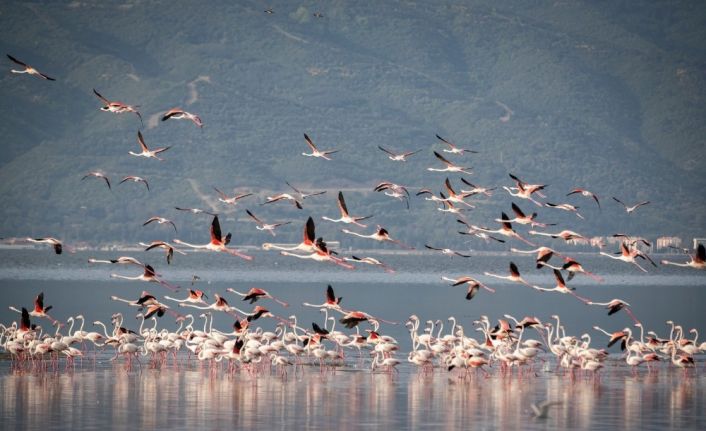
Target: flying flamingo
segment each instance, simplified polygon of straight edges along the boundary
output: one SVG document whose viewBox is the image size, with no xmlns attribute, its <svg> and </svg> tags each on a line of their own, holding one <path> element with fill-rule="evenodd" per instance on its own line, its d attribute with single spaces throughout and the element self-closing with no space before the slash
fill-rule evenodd
<svg viewBox="0 0 706 431">
<path fill-rule="evenodd" d="M 508 175 L 515 181 L 517 186 L 515 188 L 511 188 L 504 186 L 503 187 L 511 196 L 529 200 L 534 203 L 538 206 L 542 207 L 542 204 L 532 198 L 532 194 L 537 193 L 537 195 L 544 198 L 545 196 L 540 192 L 548 185 L 539 185 L 529 184 L 525 183 L 513 174 Z M 513 192 L 514 189 L 517 192 Z"/>
<path fill-rule="evenodd" d="M 262 249 L 267 250 L 273 249 L 288 251 L 297 251 L 313 252 L 315 249 L 315 242 L 316 238 L 315 231 L 315 225 L 312 217 L 309 217 L 303 228 L 303 240 L 298 245 L 291 247 L 269 243 L 262 244 Z"/>
<path fill-rule="evenodd" d="M 574 276 L 579 273 L 586 275 L 599 282 L 603 282 L 603 278 L 597 275 L 585 270 L 581 264 L 573 259 L 574 258 L 566 257 L 564 259 L 565 263 L 560 267 L 555 267 L 546 262 L 538 262 L 538 266 L 546 266 L 552 269 L 557 270 L 565 270 L 569 272 L 568 281 L 571 281 Z"/>
<path fill-rule="evenodd" d="M 158 277 L 153 267 L 147 264 L 148 265 L 144 265 L 144 272 L 137 276 L 125 276 L 112 273 L 110 278 L 116 278 L 136 281 L 155 282 L 173 291 L 177 291 L 179 288 L 179 286 L 174 286 L 170 284 Z"/>
<path fill-rule="evenodd" d="M 261 205 L 269 204 L 272 203 L 284 200 L 291 201 L 294 206 L 299 209 L 303 209 L 301 202 L 294 197 L 290 194 L 286 193 L 282 193 L 272 196 L 266 196 L 266 202 L 262 203 Z"/>
<path fill-rule="evenodd" d="M 630 214 L 637 209 L 642 206 L 646 205 L 650 203 L 650 201 L 646 201 L 640 202 L 632 206 L 629 206 L 624 203 L 615 197 L 612 197 L 613 201 L 614 200 L 623 206 L 628 214 Z"/>
<path fill-rule="evenodd" d="M 317 304 L 303 303 L 302 305 L 309 307 L 318 308 L 324 308 L 333 309 L 338 311 L 342 311 L 340 304 L 342 300 L 342 297 L 336 297 L 333 288 L 329 283 L 326 290 L 326 301 L 321 304 Z"/>
<path fill-rule="evenodd" d="M 439 251 L 443 254 L 446 255 L 453 257 L 454 255 L 466 258 L 469 258 L 473 256 L 469 255 L 466 255 L 448 248 L 439 248 L 431 246 L 427 244 L 425 244 L 425 248 L 432 250 Z"/>
<path fill-rule="evenodd" d="M 177 249 L 170 244 L 164 241 L 153 241 L 149 244 L 147 244 L 140 242 L 139 245 L 146 247 L 145 252 L 157 248 L 165 248 L 167 263 L 171 265 L 171 260 L 173 259 L 173 255 L 175 251 L 180 254 L 185 255 L 187 254 Z"/>
<path fill-rule="evenodd" d="M 455 164 L 451 162 L 446 159 L 440 154 L 435 151 L 433 153 L 437 159 L 441 161 L 447 167 L 443 168 L 427 168 L 428 171 L 437 172 L 459 172 L 464 173 L 470 175 L 473 173 L 468 170 L 472 167 L 462 167 Z"/>
<path fill-rule="evenodd" d="M 137 107 L 124 104 L 125 103 L 114 101 L 110 101 L 104 97 L 94 89 L 93 90 L 94 94 L 105 103 L 104 107 L 99 108 L 103 111 L 112 112 L 118 114 L 128 112 L 132 112 L 136 114 L 140 120 L 142 125 L 144 125 L 141 115 L 137 109 Z"/>
<path fill-rule="evenodd" d="M 249 261 L 253 259 L 253 257 L 244 254 L 232 249 L 225 247 L 230 243 L 231 235 L 229 232 L 224 238 L 222 235 L 220 226 L 218 216 L 214 216 L 210 229 L 211 242 L 203 245 L 196 245 L 185 242 L 178 239 L 174 239 L 174 243 L 197 249 L 203 249 L 218 252 L 225 252 Z"/>
<path fill-rule="evenodd" d="M 111 300 L 125 303 L 133 307 L 137 307 L 141 309 L 145 307 L 150 305 L 159 304 L 159 302 L 155 296 L 146 291 L 143 291 L 140 296 L 137 300 L 131 300 L 125 299 L 115 296 L 110 296 Z"/>
<path fill-rule="evenodd" d="M 619 260 L 627 263 L 631 263 L 638 267 L 642 272 L 648 272 L 643 267 L 639 265 L 635 259 L 636 257 L 640 257 L 644 259 L 648 259 L 636 248 L 630 248 L 624 241 L 621 245 L 621 250 L 617 256 L 607 253 L 601 251 L 599 254 L 609 257 L 612 259 Z"/>
<path fill-rule="evenodd" d="M 151 223 L 156 222 L 159 224 L 170 224 L 174 229 L 176 234 L 177 230 L 177 229 L 173 221 L 170 220 L 163 217 L 155 216 L 153 216 L 143 223 L 143 227 Z"/>
<path fill-rule="evenodd" d="M 354 266 L 347 263 L 342 259 L 334 256 L 334 252 L 328 249 L 325 242 L 319 237 L 314 244 L 314 251 L 306 255 L 295 254 L 288 251 L 280 251 L 280 255 L 295 257 L 301 259 L 310 259 L 319 262 L 330 262 L 347 269 L 355 269 Z"/>
<path fill-rule="evenodd" d="M 579 207 L 577 207 L 567 203 L 559 204 L 554 204 L 548 202 L 544 204 L 545 207 L 558 209 L 570 212 L 574 212 L 578 218 L 583 219 L 585 218 L 578 212 Z"/>
<path fill-rule="evenodd" d="M 28 316 L 32 316 L 42 318 L 46 318 L 54 323 L 55 325 L 58 321 L 46 313 L 54 307 L 52 306 L 44 306 L 44 295 L 42 291 L 34 298 L 34 306 L 31 312 L 28 313 Z M 14 307 L 10 306 L 9 309 L 13 311 L 17 312 L 21 314 L 27 310 L 23 307 L 21 311 Z"/>
<path fill-rule="evenodd" d="M 591 301 L 587 302 L 588 305 L 592 305 L 605 306 L 608 310 L 608 316 L 613 315 L 619 311 L 624 309 L 626 312 L 635 323 L 639 323 L 638 319 L 634 315 L 630 309 L 630 305 L 626 302 L 620 299 L 612 299 L 611 301 L 604 303 L 595 302 Z"/>
<path fill-rule="evenodd" d="M 661 260 L 660 263 L 664 265 L 670 265 L 682 267 L 689 267 L 697 269 L 706 269 L 706 249 L 703 244 L 698 244 L 698 245 L 693 256 L 691 256 L 689 261 L 685 263 L 681 263 L 673 262 L 666 260 Z"/>
<path fill-rule="evenodd" d="M 456 207 L 454 203 L 445 196 L 443 192 L 439 192 L 441 199 L 437 200 L 442 203 L 441 207 L 437 208 L 438 211 L 450 213 L 455 214 L 463 218 L 463 212 L 470 211 L 470 208 L 460 208 Z"/>
<path fill-rule="evenodd" d="M 408 210 L 409 208 L 409 193 L 406 187 L 394 183 L 388 182 L 380 182 L 374 189 L 375 192 L 383 192 L 387 196 L 400 200 L 404 200 Z"/>
<path fill-rule="evenodd" d="M 138 143 L 140 146 L 142 151 L 140 153 L 136 153 L 129 150 L 129 154 L 135 156 L 139 157 L 152 158 L 156 159 L 160 161 L 164 160 L 156 155 L 158 154 L 167 151 L 171 146 L 160 148 L 153 150 L 149 150 L 144 141 L 143 135 L 138 130 Z"/>
<path fill-rule="evenodd" d="M 386 149 L 381 146 L 377 145 L 379 149 L 387 154 L 388 154 L 388 158 L 393 161 L 397 161 L 406 162 L 408 157 L 420 152 L 422 150 L 418 150 L 410 152 L 399 153 L 395 153 Z"/>
<path fill-rule="evenodd" d="M 477 186 L 470 182 L 464 178 L 461 178 L 461 182 L 473 188 L 469 190 L 460 190 L 460 193 L 465 194 L 469 196 L 477 194 L 482 194 L 489 197 L 492 196 L 492 190 L 493 192 L 497 187 L 490 188 Z"/>
<path fill-rule="evenodd" d="M 369 264 L 375 266 L 379 266 L 389 273 L 394 273 L 395 271 L 394 269 L 388 266 L 377 259 L 372 257 L 358 257 L 354 255 L 350 257 L 346 257 L 342 258 L 346 261 Z"/>
<path fill-rule="evenodd" d="M 175 207 L 176 210 L 189 212 L 196 215 L 197 214 L 202 214 L 200 213 L 206 214 L 211 216 L 215 216 L 218 214 L 213 213 L 197 208 L 189 208 Z"/>
<path fill-rule="evenodd" d="M 536 260 L 536 268 L 539 269 L 547 263 L 555 253 L 558 257 L 560 254 L 548 247 L 542 247 L 544 246 L 531 250 L 520 250 L 515 248 L 511 248 L 510 251 L 515 253 L 528 254 L 532 254 L 537 253 Z"/>
<path fill-rule="evenodd" d="M 575 188 L 569 193 L 565 196 L 569 196 L 578 193 L 585 197 L 592 198 L 594 199 L 600 209 L 601 208 L 599 200 L 597 195 L 594 193 L 590 191 L 583 189 L 579 188 Z"/>
<path fill-rule="evenodd" d="M 264 222 L 253 214 L 250 210 L 246 209 L 246 212 L 250 218 L 252 218 L 257 224 L 256 229 L 263 231 L 268 231 L 272 236 L 276 236 L 275 229 L 280 226 L 287 225 L 291 223 L 290 221 L 280 223 L 268 224 Z"/>
<path fill-rule="evenodd" d="M 476 151 L 470 150 L 468 149 L 460 148 L 452 142 L 449 141 L 441 137 L 437 134 L 436 133 L 436 138 L 445 144 L 450 148 L 448 149 L 444 149 L 441 151 L 452 154 L 475 153 L 479 153 Z"/>
<path fill-rule="evenodd" d="M 18 60 L 9 54 L 6 54 L 9 59 L 14 63 L 25 68 L 23 70 L 19 70 L 11 69 L 11 72 L 17 74 L 27 74 L 37 76 L 43 79 L 51 81 L 55 81 L 55 79 L 50 77 L 47 75 L 40 72 L 36 69 L 29 65 L 23 62 Z"/>
<path fill-rule="evenodd" d="M 464 276 L 454 279 L 443 276 L 441 278 L 442 280 L 452 282 L 451 286 L 458 286 L 463 284 L 467 284 L 467 290 L 466 299 L 471 300 L 478 292 L 480 287 L 492 293 L 495 293 L 495 289 L 490 288 L 485 285 L 479 281 L 473 278 L 468 276 Z"/>
<path fill-rule="evenodd" d="M 415 248 L 406 245 L 397 240 L 392 239 L 389 235 L 388 231 L 384 228 L 378 225 L 375 233 L 367 235 L 363 235 L 346 229 L 342 229 L 343 234 L 344 233 L 362 238 L 372 239 L 376 241 L 385 242 L 390 242 L 395 244 L 403 248 L 411 250 Z"/>
<path fill-rule="evenodd" d="M 90 172 L 83 177 L 82 180 L 87 179 L 85 178 L 93 177 L 101 179 L 105 181 L 109 189 L 111 189 L 111 185 L 109 180 L 107 176 L 100 172 L 96 171 L 92 172 Z"/>
<path fill-rule="evenodd" d="M 214 189 L 219 195 L 218 201 L 226 204 L 235 206 L 240 199 L 253 195 L 253 193 L 247 193 L 237 194 L 231 197 L 230 197 L 215 187 L 213 187 Z"/>
<path fill-rule="evenodd" d="M 321 151 L 317 149 L 313 142 L 308 135 L 304 132 L 304 137 L 306 142 L 310 149 L 311 149 L 312 153 L 301 153 L 305 156 L 310 157 L 322 158 L 326 160 L 332 160 L 327 155 L 338 152 L 338 150 L 333 150 Z"/>
<path fill-rule="evenodd" d="M 249 301 L 251 305 L 261 298 L 267 298 L 273 300 L 284 307 L 288 307 L 289 304 L 273 296 L 265 290 L 260 288 L 253 287 L 246 293 L 242 293 L 235 290 L 231 288 L 227 288 L 226 291 L 236 294 L 243 297 L 242 301 Z"/>
<path fill-rule="evenodd" d="M 477 230 L 477 227 L 468 223 L 467 221 L 461 219 L 457 219 L 457 222 L 465 225 L 469 230 L 465 232 L 461 231 L 457 232 L 462 235 L 470 235 L 475 236 L 484 240 L 487 242 L 492 239 L 493 240 L 501 243 L 505 243 L 505 240 L 498 238 L 488 234 L 488 233 Z"/>
<path fill-rule="evenodd" d="M 446 202 L 450 202 L 454 203 L 463 204 L 471 208 L 474 208 L 474 206 L 464 201 L 465 198 L 469 196 L 469 194 L 460 193 L 456 193 L 452 186 L 448 177 L 447 177 L 444 184 L 448 194 L 448 198 L 445 199 Z"/>
<path fill-rule="evenodd" d="M 57 239 L 52 237 L 38 238 L 32 238 L 28 237 L 26 240 L 33 243 L 44 243 L 48 244 L 52 246 L 56 254 L 62 254 L 63 250 L 63 246 L 61 241 Z"/>
<path fill-rule="evenodd" d="M 214 303 L 203 307 L 194 304 L 195 301 L 181 302 L 179 304 L 180 307 L 188 307 L 195 308 L 201 310 L 207 310 L 222 311 L 229 314 L 233 314 L 236 310 L 235 308 L 230 306 L 226 300 L 218 294 L 214 294 L 215 299 Z"/>
<path fill-rule="evenodd" d="M 591 304 L 590 300 L 585 298 L 578 295 L 574 292 L 575 288 L 571 288 L 567 287 L 563 278 L 560 271 L 554 269 L 553 272 L 555 277 L 557 281 L 557 285 L 553 288 L 543 288 L 538 286 L 534 286 L 535 290 L 547 292 L 556 292 L 566 294 L 570 294 L 583 302 L 587 304 Z"/>
<path fill-rule="evenodd" d="M 373 217 L 371 216 L 366 216 L 362 217 L 356 216 L 350 216 L 343 195 L 341 191 L 339 191 L 338 196 L 338 205 L 341 215 L 340 219 L 332 219 L 322 215 L 322 219 L 336 223 L 341 222 L 347 224 L 354 224 L 361 227 L 366 227 L 368 226 L 358 222 Z"/>
<path fill-rule="evenodd" d="M 208 305 L 203 298 L 209 299 L 203 291 L 194 289 L 189 289 L 188 297 L 182 300 L 166 296 L 163 298 L 180 303 L 188 303 Z"/>
<path fill-rule="evenodd" d="M 138 182 L 144 183 L 148 191 L 150 190 L 148 182 L 145 179 L 138 176 L 126 176 L 118 183 L 121 184 L 127 181 Z"/>
<path fill-rule="evenodd" d="M 300 190 L 295 187 L 288 182 L 286 180 L 285 182 L 293 191 L 299 195 L 299 199 L 302 201 L 309 197 L 311 197 L 321 195 L 326 193 L 326 191 L 319 191 L 308 193 Z"/>
<path fill-rule="evenodd" d="M 146 266 L 138 260 L 132 257 L 126 256 L 121 256 L 116 259 L 104 260 L 100 260 L 93 258 L 88 258 L 88 263 L 97 263 L 118 264 L 133 264 L 142 267 Z"/>
<path fill-rule="evenodd" d="M 200 128 L 204 127 L 202 121 L 198 115 L 192 114 L 183 110 L 179 108 L 173 108 L 164 114 L 161 121 L 166 121 L 170 119 L 184 119 L 192 121 L 195 125 Z"/>
<path fill-rule="evenodd" d="M 529 283 L 522 278 L 518 269 L 516 265 L 512 262 L 510 262 L 509 267 L 510 275 L 506 276 L 499 275 L 487 272 L 484 272 L 484 275 L 513 282 L 520 283 L 532 288 L 537 288 L 538 286 L 533 285 Z"/>
<path fill-rule="evenodd" d="M 523 211 L 513 202 L 511 206 L 516 218 L 514 218 L 506 221 L 513 223 L 516 223 L 524 225 L 528 224 L 532 227 L 538 226 L 539 227 L 544 227 L 553 226 L 556 224 L 550 224 L 540 223 L 535 220 L 537 213 L 533 213 L 529 216 L 525 215 Z M 501 223 L 504 221 L 500 219 L 496 219 L 494 220 Z"/>
<path fill-rule="evenodd" d="M 520 235 L 513 229 L 509 218 L 505 212 L 501 212 L 501 228 L 496 230 L 492 230 L 482 227 L 471 225 L 471 229 L 474 231 L 479 231 L 492 234 L 493 233 L 512 238 L 518 239 L 527 244 L 531 246 L 535 246 L 535 245 Z M 468 233 L 471 233 L 470 229 Z"/>
<path fill-rule="evenodd" d="M 550 237 L 555 239 L 560 238 L 568 242 L 575 239 L 585 239 L 585 237 L 573 231 L 569 230 L 564 230 L 558 233 L 548 233 L 531 230 L 527 232 L 532 235 L 545 236 Z"/>
</svg>

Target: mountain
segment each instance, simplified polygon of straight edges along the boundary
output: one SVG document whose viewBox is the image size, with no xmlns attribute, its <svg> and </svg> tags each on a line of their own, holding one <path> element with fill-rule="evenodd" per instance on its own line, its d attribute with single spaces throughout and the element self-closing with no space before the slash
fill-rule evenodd
<svg viewBox="0 0 706 431">
<path fill-rule="evenodd" d="M 526 212 L 539 211 L 539 218 L 591 236 L 619 232 L 652 237 L 661 235 L 704 236 L 706 207 L 705 108 L 706 13 L 698 2 L 671 4 L 650 2 L 459 2 L 442 0 L 434 2 L 224 2 L 6 2 L 0 15 L 2 50 L 57 78 L 56 83 L 7 72 L 0 77 L 3 150 L 0 154 L 0 236 L 54 236 L 93 244 L 171 238 L 170 226 L 140 226 L 154 214 L 174 219 L 183 240 L 207 239 L 209 219 L 176 212 L 174 206 L 196 206 L 222 213 L 223 231 L 233 231 L 235 244 L 258 244 L 272 239 L 247 220 L 245 207 L 268 221 L 293 220 L 293 224 L 282 229 L 277 241 L 297 241 L 306 216 L 317 218 L 318 233 L 360 247 L 368 242 L 341 237 L 339 226 L 320 221 L 322 215 L 337 217 L 336 193 L 343 189 L 351 213 L 376 216 L 369 222 L 387 227 L 392 236 L 417 246 L 432 242 L 439 246 L 483 247 L 483 243 L 454 234 L 460 225 L 421 198 L 411 198 L 411 208 L 371 190 L 381 180 L 440 192 L 446 175 L 425 170 L 440 165 L 431 152 L 443 149 L 435 133 L 480 153 L 447 157 L 474 169 L 468 181 L 488 186 L 513 186 L 509 172 L 531 183 L 549 184 L 546 202 L 577 204 L 587 220 L 515 199 Z M 94 88 L 109 99 L 139 106 L 145 123 L 142 132 L 149 147 L 172 146 L 162 162 L 131 157 L 127 151 L 138 151 L 136 135 L 141 126 L 136 115 L 102 112 Z M 472 200 L 477 207 L 466 215 L 471 222 L 495 228 L 501 210 L 510 213 L 510 197 L 500 188 L 492 198 Z M 289 191 L 285 181 L 307 190 L 328 190 L 328 194 L 306 200 L 303 211 L 286 204 L 259 205 L 268 195 Z M 161 114 L 176 105 L 201 116 L 203 130 L 188 121 L 160 121 Z M 303 157 L 305 132 L 323 149 L 339 149 L 331 161 Z M 214 186 L 227 192 L 255 192 L 232 210 L 217 202 Z M 424 149 L 405 164 L 389 161 L 377 145 L 397 151 Z M 588 188 L 600 195 L 602 211 L 590 199 L 564 196 L 574 187 Z M 610 197 L 632 203 L 649 199 L 651 203 L 628 216 Z M 80 180 L 90 170 L 103 170 L 113 182 L 112 192 L 98 179 Z M 125 175 L 139 175 L 150 181 L 150 193 L 140 184 L 117 182 Z M 461 188 L 459 174 L 451 174 L 454 187 Z"/>
</svg>

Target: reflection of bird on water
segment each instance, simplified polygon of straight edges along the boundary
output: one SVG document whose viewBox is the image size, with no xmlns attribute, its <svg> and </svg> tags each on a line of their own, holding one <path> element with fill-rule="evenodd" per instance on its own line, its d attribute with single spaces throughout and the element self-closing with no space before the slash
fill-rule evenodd
<svg viewBox="0 0 706 431">
<path fill-rule="evenodd" d="M 536 419 L 544 419 L 548 418 L 548 411 L 551 406 L 560 405 L 564 403 L 557 401 L 550 401 L 546 400 L 537 404 L 532 402 L 531 407 L 533 411 L 533 417 Z"/>
</svg>

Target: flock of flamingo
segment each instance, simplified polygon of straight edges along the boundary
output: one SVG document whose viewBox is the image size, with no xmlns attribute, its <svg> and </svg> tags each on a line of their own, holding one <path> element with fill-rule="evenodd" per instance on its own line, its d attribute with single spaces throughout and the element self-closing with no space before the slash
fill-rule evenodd
<svg viewBox="0 0 706 431">
<path fill-rule="evenodd" d="M 322 310 L 323 321 L 301 326 L 296 315 L 277 315 L 263 304 L 270 300 L 285 309 L 288 303 L 255 286 L 245 293 L 230 289 L 211 298 L 193 285 L 186 290 L 163 279 L 154 267 L 128 255 L 109 260 L 89 259 L 90 264 L 122 265 L 140 270 L 136 276 L 111 273 L 112 278 L 154 283 L 170 292 L 161 298 L 145 290 L 134 300 L 112 296 L 125 310 L 112 315 L 109 323 L 93 321 L 93 331 L 84 331 L 85 319 L 81 314 L 59 321 L 50 315 L 42 293 L 37 295 L 32 308 L 10 306 L 21 318 L 8 325 L 0 325 L 0 347 L 10 355 L 13 369 L 39 371 L 58 370 L 62 359 L 67 369 L 75 367 L 75 359 L 96 354 L 97 350 L 113 352 L 112 360 L 124 360 L 126 369 L 143 366 L 140 358 L 148 358 L 150 367 L 184 366 L 184 362 L 195 361 L 209 364 L 211 370 L 220 370 L 225 361 L 227 372 L 280 373 L 283 377 L 306 364 L 319 365 L 321 373 L 331 373 L 353 356 L 360 364 L 392 373 L 403 360 L 427 374 L 438 368 L 464 378 L 489 374 L 488 367 L 498 363 L 501 373 L 530 373 L 538 362 L 551 358 L 572 377 L 581 372 L 598 377 L 608 355 L 607 348 L 619 342 L 625 352 L 624 360 L 636 373 L 640 365 L 655 373 L 661 361 L 683 369 L 695 368 L 694 356 L 706 351 L 706 342 L 699 343 L 696 329 L 686 331 L 673 321 L 668 322 L 669 336 L 659 337 L 655 331 L 646 331 L 625 300 L 617 299 L 599 303 L 576 293 L 569 284 L 575 275 L 589 277 L 599 283 L 603 278 L 585 269 L 578 261 L 547 246 L 537 246 L 529 236 L 567 242 L 586 238 L 573 230 L 548 231 L 554 224 L 538 221 L 538 212 L 528 214 L 517 202 L 523 201 L 547 212 L 568 211 L 583 219 L 575 204 L 546 202 L 547 185 L 527 183 L 511 173 L 512 186 L 501 186 L 516 202 L 511 203 L 513 218 L 502 212 L 496 229 L 471 223 L 464 213 L 483 201 L 469 198 L 491 197 L 497 188 L 475 185 L 463 176 L 459 180 L 470 189 L 455 189 L 450 176 L 445 179 L 442 192 L 421 188 L 415 194 L 455 217 L 465 229 L 459 233 L 487 241 L 523 243 L 529 249 L 509 248 L 509 253 L 533 256 L 538 271 L 551 271 L 557 283 L 552 288 L 532 284 L 523 278 L 517 264 L 509 262 L 508 274 L 484 273 L 485 282 L 474 276 L 442 277 L 442 281 L 467 288 L 465 299 L 472 300 L 482 289 L 492 294 L 491 279 L 516 283 L 540 293 L 549 292 L 564 294 L 590 306 L 606 307 L 610 316 L 623 310 L 635 325 L 614 332 L 594 327 L 606 340 L 598 347 L 591 345 L 591 335 L 567 336 L 558 315 L 545 322 L 531 316 L 519 320 L 506 314 L 495 324 L 485 315 L 465 327 L 452 318 L 446 332 L 442 321 L 425 321 L 412 314 L 406 323 L 413 348 L 406 356 L 399 354 L 399 341 L 385 334 L 383 325 L 398 324 L 355 308 L 348 308 L 330 285 L 326 288 L 323 302 L 302 304 Z M 303 224 L 301 242 L 295 245 L 264 243 L 261 249 L 279 252 L 283 256 L 330 264 L 349 271 L 364 263 L 392 273 L 394 269 L 372 256 L 345 256 L 329 247 L 324 239 L 316 235 L 314 218 L 309 216 Z M 146 250 L 163 249 L 168 264 L 186 248 L 228 254 L 249 262 L 253 257 L 231 246 L 232 234 L 222 231 L 218 215 L 199 208 L 174 207 L 197 217 L 210 216 L 210 239 L 204 244 L 194 244 L 178 239 L 140 243 Z M 340 191 L 337 196 L 339 216 L 321 216 L 322 221 L 347 225 L 340 233 L 412 250 L 380 225 L 367 234 L 369 215 L 353 215 Z M 440 165 L 427 171 L 469 176 L 473 171 L 456 160 L 478 152 L 460 147 L 439 135 L 435 136 L 444 148 L 432 153 Z M 640 262 L 658 266 L 643 250 L 646 240 L 616 233 L 622 240 L 616 253 L 599 252 L 603 256 L 633 265 L 638 271 L 647 272 Z M 307 199 L 324 195 L 325 191 L 304 192 L 288 183 L 292 192 L 268 196 L 262 206 L 285 202 L 301 210 Z M 373 190 L 409 206 L 410 194 L 408 187 L 390 182 L 381 182 Z M 94 89 L 104 112 L 134 114 L 143 122 L 138 107 L 109 99 Z M 150 149 L 141 131 L 136 132 L 140 152 L 128 151 L 132 156 L 161 161 L 169 147 Z M 306 132 L 303 139 L 310 152 L 301 154 L 327 163 L 340 151 L 335 149 L 321 150 Z M 706 270 L 706 250 L 700 244 L 686 262 L 661 261 L 665 264 Z M 270 223 L 250 209 L 244 211 L 257 229 L 275 237 L 277 229 L 293 221 Z M 199 116 L 176 107 L 165 112 L 161 121 L 185 119 L 200 128 L 204 125 Z M 8 54 L 9 60 L 22 68 L 11 72 L 53 81 L 51 77 Z M 403 164 L 422 150 L 395 151 L 378 146 L 391 162 Z M 220 204 L 238 206 L 253 193 L 229 195 L 214 187 Z M 26 238 L 27 242 L 51 245 L 58 256 L 68 247 L 55 237 Z M 226 313 L 234 319 L 233 327 L 224 331 L 213 327 L 213 313 Z M 598 194 L 582 188 L 572 188 L 566 195 L 591 200 L 602 210 Z M 472 254 L 425 243 L 426 249 L 453 257 L 470 258 Z M 138 309 L 139 328 L 128 329 L 123 316 L 131 309 Z M 163 216 L 153 216 L 143 224 L 166 224 L 178 234 L 176 223 Z M 178 324 L 177 330 L 159 329 L 159 317 L 172 316 Z M 111 188 L 110 178 L 102 171 L 88 172 L 81 180 L 96 178 Z M 227 300 L 227 293 L 249 304 L 259 303 L 249 310 L 240 309 Z M 612 197 L 630 215 L 650 201 L 629 205 Z M 267 318 L 276 321 L 273 332 L 255 325 Z M 147 179 L 129 175 L 119 182 L 140 182 L 149 190 Z M 529 226 L 525 235 L 518 232 L 514 226 Z M 193 309 L 199 315 L 178 313 Z"/>
</svg>

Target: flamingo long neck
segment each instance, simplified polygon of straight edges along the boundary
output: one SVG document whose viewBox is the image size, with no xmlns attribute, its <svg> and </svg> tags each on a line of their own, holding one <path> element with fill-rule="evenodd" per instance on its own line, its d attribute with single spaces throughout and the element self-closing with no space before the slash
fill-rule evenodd
<svg viewBox="0 0 706 431">
<path fill-rule="evenodd" d="M 68 334 L 71 335 L 73 333 L 73 329 L 74 323 L 75 321 L 73 317 L 70 317 L 70 318 L 66 320 L 71 322 L 70 328 L 69 326 Z"/>
<path fill-rule="evenodd" d="M 107 332 L 107 328 L 105 324 L 99 321 L 96 321 L 96 324 L 102 326 L 104 330 L 104 334 L 106 338 L 106 339 L 110 338 L 110 337 Z"/>
<path fill-rule="evenodd" d="M 83 330 L 85 322 L 85 317 L 83 316 L 81 316 L 81 325 L 79 331 L 82 335 L 83 334 Z"/>
<path fill-rule="evenodd" d="M 451 335 L 454 336 L 455 336 L 456 322 L 455 316 L 454 318 L 453 316 L 448 319 L 451 320 L 453 322 L 451 330 Z"/>
<path fill-rule="evenodd" d="M 693 344 L 696 345 L 698 340 L 699 334 L 697 329 L 694 329 L 693 331 L 695 334 L 695 336 L 693 340 Z"/>
<path fill-rule="evenodd" d="M 156 318 L 154 317 L 153 316 L 154 325 L 152 329 L 155 333 L 156 336 L 157 330 L 156 332 L 157 325 L 158 323 Z"/>
<path fill-rule="evenodd" d="M 213 329 L 212 330 L 213 324 L 213 315 L 211 314 L 209 326 L 209 333 L 211 333 Z"/>
<path fill-rule="evenodd" d="M 142 319 L 138 332 L 142 335 L 143 333 L 143 328 L 145 320 L 144 314 L 141 314 L 140 316 Z"/>
<path fill-rule="evenodd" d="M 522 338 L 525 328 L 523 325 L 520 330 L 520 334 L 518 338 L 516 347 L 515 351 L 518 352 L 519 352 L 520 347 Z"/>
<path fill-rule="evenodd" d="M 640 342 L 643 346 L 644 344 L 644 329 L 642 325 L 639 326 L 640 330 Z"/>
<path fill-rule="evenodd" d="M 440 320 L 436 322 L 440 323 L 439 324 L 439 327 L 437 333 L 437 339 L 441 339 L 441 335 L 443 330 L 444 325 L 442 321 Z"/>
</svg>

